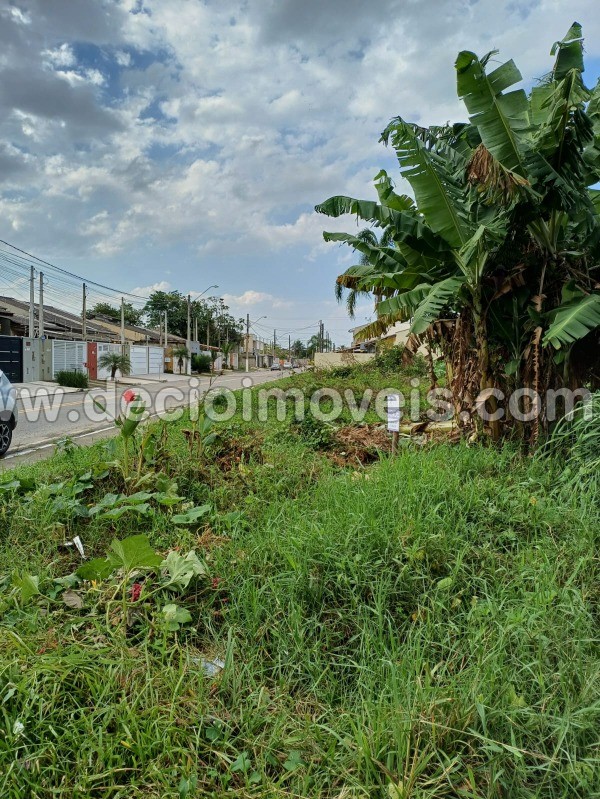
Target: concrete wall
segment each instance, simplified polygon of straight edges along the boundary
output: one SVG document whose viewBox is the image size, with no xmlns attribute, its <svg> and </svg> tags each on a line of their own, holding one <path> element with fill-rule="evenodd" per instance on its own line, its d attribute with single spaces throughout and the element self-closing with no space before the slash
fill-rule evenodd
<svg viewBox="0 0 600 799">
<path fill-rule="evenodd" d="M 331 352 L 330 352 L 326 353 L 315 353 L 314 358 L 314 363 L 316 368 L 324 369 L 352 365 L 364 364 L 372 361 L 375 357 L 374 353 Z"/>
</svg>

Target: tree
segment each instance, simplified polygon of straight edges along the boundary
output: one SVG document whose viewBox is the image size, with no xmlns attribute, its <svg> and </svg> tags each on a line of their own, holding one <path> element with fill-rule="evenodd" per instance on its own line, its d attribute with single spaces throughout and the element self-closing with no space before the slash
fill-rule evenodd
<svg viewBox="0 0 600 799">
<path fill-rule="evenodd" d="M 229 364 L 230 356 L 236 344 L 232 341 L 229 341 L 222 345 L 221 350 L 223 354 L 223 368 L 228 368 Z"/>
<path fill-rule="evenodd" d="M 181 375 L 184 364 L 184 360 L 189 359 L 190 355 L 188 348 L 182 345 L 177 347 L 173 351 L 173 355 L 177 360 L 179 372 Z"/>
<path fill-rule="evenodd" d="M 344 289 L 348 289 L 346 303 L 349 316 L 354 318 L 357 301 L 362 296 L 369 296 L 372 291 L 363 289 L 364 282 L 356 277 L 354 273 L 349 270 L 343 274 L 339 276 L 335 285 L 335 294 L 338 302 L 342 300 L 344 293 Z M 390 225 L 383 230 L 380 240 L 371 228 L 365 228 L 356 235 L 358 240 L 373 247 L 381 248 L 393 246 L 393 229 Z M 356 268 L 359 274 L 364 276 L 366 267 L 370 266 L 370 256 L 368 252 L 363 252 L 360 257 L 359 264 Z"/>
<path fill-rule="evenodd" d="M 144 315 L 150 328 L 164 328 L 164 314 L 167 313 L 167 327 L 169 332 L 183 337 L 187 336 L 187 300 L 179 291 L 175 290 L 170 292 L 158 291 L 152 292 L 144 307 Z"/>
<path fill-rule="evenodd" d="M 291 347 L 293 355 L 298 358 L 304 358 L 308 357 L 308 353 L 306 347 L 301 340 L 297 340 L 292 343 L 292 347 Z"/>
<path fill-rule="evenodd" d="M 307 357 L 314 357 L 315 352 L 319 351 L 320 343 L 320 339 L 319 335 L 315 334 L 308 341 L 306 350 L 307 352 Z"/>
<path fill-rule="evenodd" d="M 130 374 L 131 370 L 131 363 L 129 358 L 127 355 L 115 352 L 109 352 L 100 356 L 98 360 L 98 366 L 102 369 L 110 369 L 111 373 L 111 379 L 114 380 L 116 376 L 117 371 L 120 371 L 122 376 Z"/>
<path fill-rule="evenodd" d="M 116 322 L 120 323 L 121 319 L 121 307 L 116 307 L 107 302 L 98 302 L 92 308 L 88 309 L 86 314 L 87 318 L 93 318 L 99 316 L 105 316 Z M 124 302 L 124 311 L 125 323 L 133 325 L 140 325 L 142 319 L 143 313 L 142 309 L 137 309 L 129 302 Z"/>
<path fill-rule="evenodd" d="M 228 313 L 229 309 L 221 298 L 210 297 L 191 301 L 190 313 L 192 330 L 192 337 L 197 322 L 199 339 L 203 341 L 209 340 L 212 344 L 227 340 L 238 342 L 241 338 L 243 320 L 237 320 Z M 188 306 L 187 297 L 175 290 L 170 292 L 158 291 L 152 292 L 144 308 L 143 312 L 150 327 L 157 328 L 164 327 L 164 315 L 166 310 L 168 332 L 187 339 Z"/>
<path fill-rule="evenodd" d="M 325 240 L 345 242 L 366 257 L 366 262 L 350 268 L 337 281 L 377 295 L 377 321 L 360 332 L 364 339 L 381 332 L 395 321 L 410 319 L 413 341 L 426 337 L 445 352 L 456 409 L 470 408 L 479 392 L 500 389 L 507 395 L 516 385 L 532 389 L 543 398 L 548 388 L 599 383 L 600 297 L 597 268 L 600 260 L 600 191 L 592 187 L 600 180 L 600 82 L 591 92 L 583 83 L 583 46 L 580 26 L 574 23 L 564 39 L 553 46 L 554 65 L 550 74 L 527 96 L 522 89 L 511 89 L 522 78 L 512 60 L 488 71 L 492 52 L 480 59 L 473 52 L 461 52 L 456 61 L 457 89 L 469 112 L 469 121 L 426 129 L 395 117 L 381 135 L 395 149 L 402 176 L 410 182 L 415 199 L 397 193 L 384 170 L 374 178 L 379 203 L 337 195 L 316 208 L 331 217 L 352 213 L 378 227 L 391 230 L 392 248 L 341 233 L 324 233 Z M 537 439 L 538 423 L 532 425 L 530 439 Z M 498 436 L 501 428 L 495 423 L 491 433 Z"/>
</svg>

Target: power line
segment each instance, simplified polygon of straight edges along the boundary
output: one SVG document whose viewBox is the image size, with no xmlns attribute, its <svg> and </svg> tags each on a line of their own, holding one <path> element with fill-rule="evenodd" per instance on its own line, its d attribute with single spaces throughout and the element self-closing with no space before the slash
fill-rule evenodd
<svg viewBox="0 0 600 799">
<path fill-rule="evenodd" d="M 63 274 L 80 281 L 114 293 L 118 295 L 133 297 L 139 300 L 147 300 L 150 298 L 117 289 L 116 289 L 82 277 L 42 259 L 1 239 L 0 243 L 42 264 Z"/>
</svg>

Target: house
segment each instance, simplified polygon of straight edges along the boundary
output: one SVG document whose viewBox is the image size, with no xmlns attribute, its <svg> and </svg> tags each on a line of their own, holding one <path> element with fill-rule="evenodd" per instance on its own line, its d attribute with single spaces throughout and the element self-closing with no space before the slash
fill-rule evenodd
<svg viewBox="0 0 600 799">
<path fill-rule="evenodd" d="M 151 328 L 146 328 L 139 326 L 126 323 L 124 326 L 125 343 L 130 344 L 138 344 L 159 345 L 163 344 L 163 331 Z M 102 329 L 117 336 L 120 342 L 121 330 L 120 322 L 110 317 L 103 315 L 93 315 L 90 319 L 98 326 Z M 178 335 L 169 332 L 168 337 L 168 343 L 178 345 L 186 346 L 186 339 Z"/>
<path fill-rule="evenodd" d="M 239 357 L 241 365 L 245 365 L 246 355 L 248 355 L 249 366 L 259 368 L 269 367 L 273 362 L 273 353 L 267 351 L 269 348 L 266 342 L 252 333 L 247 336 L 244 335 L 240 343 Z M 246 343 L 248 343 L 247 352 L 246 351 Z"/>
<path fill-rule="evenodd" d="M 371 353 L 376 351 L 378 345 L 384 342 L 386 346 L 401 346 L 406 344 L 410 334 L 410 322 L 397 322 L 386 330 L 383 334 L 364 340 L 360 340 L 358 334 L 369 325 L 361 325 L 349 330 L 353 336 L 352 344 L 350 349 L 354 352 L 361 353 Z"/>
<path fill-rule="evenodd" d="M 43 310 L 44 334 L 48 339 L 77 340 L 84 340 L 82 317 L 44 303 Z M 29 337 L 29 302 L 11 297 L 0 296 L 0 330 L 3 335 L 9 335 L 25 337 Z M 85 338 L 101 342 L 118 342 L 119 338 L 110 331 L 91 320 L 87 320 Z M 34 338 L 39 337 L 39 304 L 34 304 Z"/>
</svg>

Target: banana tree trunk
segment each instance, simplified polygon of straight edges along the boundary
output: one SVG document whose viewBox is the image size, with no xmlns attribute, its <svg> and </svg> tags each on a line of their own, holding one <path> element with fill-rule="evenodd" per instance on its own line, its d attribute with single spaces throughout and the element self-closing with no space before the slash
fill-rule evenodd
<svg viewBox="0 0 600 799">
<path fill-rule="evenodd" d="M 487 321 L 482 302 L 481 290 L 479 287 L 473 298 L 473 313 L 476 343 L 479 359 L 480 389 L 481 393 L 495 386 L 490 374 L 490 364 L 489 343 L 487 329 Z M 496 442 L 500 439 L 501 431 L 500 421 L 497 419 L 488 421 L 492 440 Z M 497 409 L 497 398 L 492 396 L 485 402 L 492 416 L 495 416 Z"/>
</svg>

